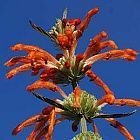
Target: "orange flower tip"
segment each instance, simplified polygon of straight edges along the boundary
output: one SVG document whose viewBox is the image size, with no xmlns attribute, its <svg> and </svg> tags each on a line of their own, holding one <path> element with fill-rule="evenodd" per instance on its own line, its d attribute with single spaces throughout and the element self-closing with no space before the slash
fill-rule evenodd
<svg viewBox="0 0 140 140">
<path fill-rule="evenodd" d="M 76 88 L 75 86 L 74 93 L 79 93 L 80 92 L 81 94 L 81 90 L 80 87 L 77 86 Z"/>
<path fill-rule="evenodd" d="M 134 56 L 138 55 L 138 52 L 132 49 L 125 49 L 126 53 L 130 55 L 134 55 Z"/>
<path fill-rule="evenodd" d="M 10 66 L 9 63 L 9 61 L 8 61 L 3 64 L 6 66 Z"/>
<path fill-rule="evenodd" d="M 136 60 L 136 57 L 125 57 L 123 58 L 129 60 L 127 61 L 132 61 Z"/>
<path fill-rule="evenodd" d="M 107 37 L 107 34 L 104 30 L 103 32 L 102 30 L 101 35 L 103 38 Z"/>
<path fill-rule="evenodd" d="M 31 86 L 27 86 L 26 90 L 30 92 L 34 90 L 33 89 Z"/>
<path fill-rule="evenodd" d="M 83 54 L 78 54 L 76 57 L 76 61 L 80 62 L 84 57 Z"/>
<path fill-rule="evenodd" d="M 21 130 L 17 125 L 16 129 L 15 127 L 13 131 L 12 130 L 12 135 L 17 135 Z"/>
<path fill-rule="evenodd" d="M 11 50 L 16 51 L 17 51 L 19 46 L 20 47 L 24 44 L 19 44 L 21 43 L 17 44 L 13 46 L 10 47 Z"/>
<path fill-rule="evenodd" d="M 11 79 L 14 75 L 10 73 L 9 72 L 6 76 L 7 79 Z"/>
<path fill-rule="evenodd" d="M 119 47 L 114 43 L 115 42 L 111 40 L 107 43 L 110 43 L 108 45 L 113 48 L 117 49 Z"/>
<path fill-rule="evenodd" d="M 99 12 L 99 8 L 97 7 L 94 8 L 88 12 L 89 15 L 93 15 Z"/>
<path fill-rule="evenodd" d="M 80 96 L 82 92 L 83 91 L 79 88 L 81 87 L 76 86 L 78 87 L 75 87 L 74 91 L 75 97 L 76 98 Z M 78 106 L 79 106 L 79 105 L 78 104 Z"/>
<path fill-rule="evenodd" d="M 66 61 L 65 64 L 65 66 L 68 70 L 70 67 L 70 63 Z"/>
</svg>

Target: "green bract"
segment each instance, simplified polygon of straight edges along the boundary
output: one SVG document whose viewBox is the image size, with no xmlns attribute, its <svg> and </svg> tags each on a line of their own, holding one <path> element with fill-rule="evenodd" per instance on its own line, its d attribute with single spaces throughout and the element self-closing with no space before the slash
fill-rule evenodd
<svg viewBox="0 0 140 140">
<path fill-rule="evenodd" d="M 84 64 L 85 64 L 83 60 L 79 62 L 76 61 L 76 57 L 74 55 L 71 59 L 70 63 L 69 60 L 69 58 L 67 58 L 63 57 L 59 59 L 59 61 L 61 64 L 60 70 L 63 74 L 64 75 L 66 76 L 61 79 L 61 77 L 62 76 L 58 75 L 59 76 L 58 78 L 60 83 L 67 84 L 74 83 L 72 82 L 77 82 L 84 77 L 84 73 L 85 74 L 82 70 Z M 66 67 L 66 62 L 69 62 L 69 68 Z"/>
<path fill-rule="evenodd" d="M 100 138 L 100 135 L 96 133 L 90 132 L 92 131 L 86 131 L 88 132 L 78 134 L 77 136 L 72 139 L 73 140 L 103 140 L 101 136 Z"/>
<path fill-rule="evenodd" d="M 63 105 L 63 106 L 69 110 L 70 110 L 70 112 L 66 111 L 65 111 L 62 113 L 68 116 L 70 116 L 69 120 L 70 119 L 75 119 L 75 116 L 74 118 L 71 116 L 74 116 L 74 114 L 79 115 L 81 115 L 85 117 L 86 118 L 92 119 L 93 118 L 97 115 L 98 115 L 98 114 L 101 109 L 101 107 L 96 107 L 97 99 L 92 95 L 85 91 L 82 91 L 82 92 L 79 98 L 80 107 L 77 108 L 73 106 L 74 102 L 75 102 L 74 93 L 71 93 L 68 97 L 68 99 L 64 100 Z"/>
</svg>

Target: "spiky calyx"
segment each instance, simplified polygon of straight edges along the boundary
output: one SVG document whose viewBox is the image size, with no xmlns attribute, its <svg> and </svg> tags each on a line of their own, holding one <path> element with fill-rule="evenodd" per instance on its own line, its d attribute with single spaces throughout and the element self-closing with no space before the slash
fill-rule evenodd
<svg viewBox="0 0 140 140">
<path fill-rule="evenodd" d="M 86 131 L 88 132 L 78 134 L 78 135 L 73 138 L 72 140 L 103 140 L 101 136 L 99 134 L 91 132 L 92 131 Z"/>
<path fill-rule="evenodd" d="M 79 98 L 79 107 L 74 107 L 75 100 L 74 95 L 74 93 L 71 93 L 68 97 L 68 98 L 64 100 L 63 104 L 65 107 L 66 108 L 72 112 L 73 114 L 78 115 L 84 116 L 85 118 L 89 119 L 93 118 L 98 114 L 101 109 L 101 107 L 98 107 L 96 106 L 97 100 L 94 96 L 85 91 L 82 91 L 82 92 Z M 64 111 L 63 114 L 65 114 L 67 116 L 73 116 L 73 115 L 69 113 L 71 112 Z M 70 117 L 69 119 L 76 119 L 71 117 Z"/>
</svg>

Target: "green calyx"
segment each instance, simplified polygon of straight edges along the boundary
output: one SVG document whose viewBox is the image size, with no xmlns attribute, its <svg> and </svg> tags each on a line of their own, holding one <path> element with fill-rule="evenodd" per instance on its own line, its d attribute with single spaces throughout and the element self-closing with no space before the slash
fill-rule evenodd
<svg viewBox="0 0 140 140">
<path fill-rule="evenodd" d="M 80 96 L 79 98 L 79 102 L 80 106 L 78 107 L 74 107 L 75 98 L 74 97 L 74 93 L 71 93 L 68 97 L 68 99 L 64 100 L 63 105 L 63 106 L 69 110 L 71 111 L 69 112 L 70 111 L 65 111 L 62 113 L 66 116 L 68 116 L 68 118 L 73 120 L 74 119 L 78 119 L 78 116 L 80 120 L 80 116 L 85 116 L 83 117 L 87 119 L 91 119 L 94 118 L 97 114 L 98 116 L 98 114 L 101 109 L 102 108 L 96 107 L 97 99 L 92 95 L 85 91 L 83 91 Z M 74 117 L 77 116 L 76 118 Z"/>
<path fill-rule="evenodd" d="M 70 60 L 69 56 L 68 58 L 63 57 L 59 59 L 60 64 L 61 62 L 61 67 L 59 68 L 60 72 L 60 75 L 57 76 L 57 80 L 58 78 L 59 80 L 58 79 L 59 83 L 68 84 L 76 82 L 74 83 L 76 83 L 84 77 L 84 72 L 82 72 L 83 64 L 84 66 L 84 61 L 77 62 L 76 59 L 76 58 L 74 55 Z M 67 66 L 64 64 L 68 63 L 69 65 L 69 67 L 65 67 Z M 65 74 L 65 77 L 62 76 L 64 76 Z M 63 72 L 63 75 L 62 74 Z M 61 78 L 62 77 L 64 78 Z"/>
<path fill-rule="evenodd" d="M 90 131 L 86 131 L 88 132 L 78 134 L 78 135 L 73 138 L 72 140 L 103 140 L 101 136 L 97 133 L 94 133 Z"/>
</svg>

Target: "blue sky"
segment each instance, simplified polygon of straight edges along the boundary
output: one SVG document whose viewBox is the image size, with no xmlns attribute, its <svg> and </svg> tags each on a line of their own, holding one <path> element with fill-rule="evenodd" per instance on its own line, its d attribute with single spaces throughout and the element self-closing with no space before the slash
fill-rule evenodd
<svg viewBox="0 0 140 140">
<path fill-rule="evenodd" d="M 77 52 L 83 52 L 87 46 L 91 37 L 103 30 L 108 32 L 110 39 L 114 40 L 120 49 L 131 48 L 140 51 L 139 41 L 140 25 L 140 0 L 118 0 L 114 1 L 108 0 L 89 0 L 81 1 L 69 0 L 71 1 L 62 0 L 58 1 L 54 0 L 23 0 L 25 1 L 17 0 L 1 0 L 0 3 L 0 28 L 1 33 L 0 37 L 1 67 L 1 76 L 0 82 L 1 88 L 0 99 L 1 97 L 0 106 L 1 113 L 0 118 L 0 140 L 25 140 L 25 138 L 29 133 L 31 129 L 25 129 L 16 137 L 11 135 L 12 129 L 19 123 L 31 116 L 40 112 L 47 104 L 46 104 L 35 98 L 25 90 L 25 87 L 33 82 L 38 77 L 31 77 L 29 72 L 15 76 L 12 80 L 6 80 L 5 75 L 9 69 L 2 64 L 13 56 L 21 54 L 20 52 L 13 52 L 8 48 L 15 44 L 19 43 L 35 45 L 39 46 L 55 55 L 57 51 L 50 40 L 40 34 L 32 29 L 27 21 L 31 20 L 38 25 L 40 25 L 46 29 L 49 30 L 55 22 L 55 18 L 61 17 L 64 8 L 68 7 L 68 18 L 83 18 L 87 11 L 97 6 L 100 8 L 100 12 L 91 21 L 89 27 L 84 34 L 77 47 Z M 99 75 L 110 87 L 118 98 L 127 98 L 140 99 L 140 74 L 139 76 L 140 68 L 140 57 L 138 56 L 136 62 L 129 62 L 122 60 L 105 62 L 101 61 L 93 65 L 93 71 Z M 125 138 L 116 130 L 103 120 L 96 120 L 100 133 L 105 140 L 113 139 L 114 140 L 125 140 Z M 121 122 L 132 132 L 136 140 L 138 140 L 140 136 L 140 128 L 139 124 L 140 108 L 137 108 L 137 112 L 133 116 L 118 120 Z M 75 134 L 71 129 L 71 123 L 67 121 L 55 127 L 53 139 L 56 140 L 67 140 L 72 138 Z M 80 83 L 81 88 L 90 92 L 99 97 L 103 94 L 103 90 L 92 83 L 89 83 L 87 78 Z M 103 111 L 108 113 L 125 112 L 131 111 L 136 108 L 128 107 L 118 108 L 120 107 L 106 107 Z M 56 98 L 60 96 L 49 91 L 48 91 L 43 90 L 45 95 L 51 98 Z M 65 87 L 67 88 L 63 88 L 67 93 L 71 93 L 71 88 Z"/>
</svg>

